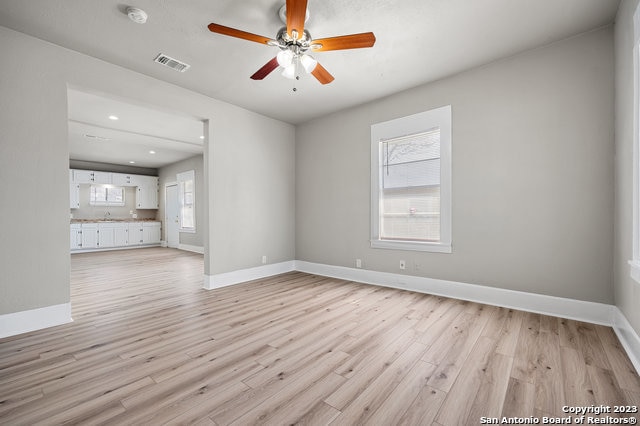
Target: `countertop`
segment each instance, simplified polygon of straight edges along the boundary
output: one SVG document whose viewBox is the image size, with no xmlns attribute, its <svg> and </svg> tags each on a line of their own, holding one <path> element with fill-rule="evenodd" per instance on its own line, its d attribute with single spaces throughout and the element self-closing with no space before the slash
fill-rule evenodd
<svg viewBox="0 0 640 426">
<path fill-rule="evenodd" d="M 70 223 L 108 223 L 121 222 L 125 223 L 132 222 L 159 222 L 158 220 L 151 218 L 144 218 L 138 219 L 140 218 L 132 219 L 134 218 L 119 219 L 116 218 L 112 219 L 70 219 Z"/>
</svg>

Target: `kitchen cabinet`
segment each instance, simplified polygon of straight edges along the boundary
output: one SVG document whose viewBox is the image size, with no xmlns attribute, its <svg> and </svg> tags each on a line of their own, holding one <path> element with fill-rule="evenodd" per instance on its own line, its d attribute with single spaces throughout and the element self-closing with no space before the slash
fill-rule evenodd
<svg viewBox="0 0 640 426">
<path fill-rule="evenodd" d="M 111 223 L 98 223 L 98 247 L 103 248 L 109 248 L 115 246 L 114 241 L 114 228 Z"/>
<path fill-rule="evenodd" d="M 154 221 L 137 221 L 133 222 L 123 221 L 98 221 L 92 222 L 70 223 L 70 247 L 72 252 L 93 251 L 107 249 L 116 249 L 130 247 L 142 247 L 146 246 L 159 245 L 161 236 L 161 223 Z"/>
<path fill-rule="evenodd" d="M 73 171 L 71 170 L 69 171 L 70 193 L 70 208 L 73 209 L 79 208 L 80 204 L 80 184 L 73 182 Z"/>
<path fill-rule="evenodd" d="M 112 184 L 112 173 L 110 172 L 104 172 L 94 171 L 94 178 L 93 183 L 102 184 Z"/>
<path fill-rule="evenodd" d="M 127 245 L 139 245 L 143 243 L 143 222 L 132 222 L 128 224 L 128 240 Z"/>
<path fill-rule="evenodd" d="M 136 190 L 136 208 L 141 209 L 158 209 L 158 177 L 148 176 L 138 176 L 139 180 L 139 183 Z"/>
<path fill-rule="evenodd" d="M 83 223 L 81 227 L 81 241 L 82 249 L 87 249 L 98 248 L 98 223 Z"/>
<path fill-rule="evenodd" d="M 81 184 L 110 184 L 122 187 L 136 187 L 136 196 L 135 207 L 138 209 L 158 209 L 159 205 L 159 178 L 156 176 L 150 176 L 120 173 L 80 170 L 72 169 L 70 172 L 70 208 L 79 208 L 79 193 Z"/>
<path fill-rule="evenodd" d="M 73 180 L 74 183 L 81 184 L 89 184 L 94 183 L 94 173 L 93 171 L 83 170 L 72 170 Z"/>
<path fill-rule="evenodd" d="M 128 223 L 118 223 L 114 228 L 114 247 L 120 247 L 128 245 Z"/>
<path fill-rule="evenodd" d="M 135 175 L 130 174 L 116 173 L 112 173 L 112 184 L 117 186 L 121 186 L 128 187 L 136 186 L 134 177 Z"/>
<path fill-rule="evenodd" d="M 159 244 L 161 237 L 161 226 L 160 222 L 143 222 L 143 244 Z"/>
<path fill-rule="evenodd" d="M 70 249 L 73 250 L 82 249 L 82 232 L 80 224 L 71 224 L 70 229 Z"/>
<path fill-rule="evenodd" d="M 112 184 L 112 172 L 106 172 L 83 170 L 72 170 L 73 179 L 74 183 L 83 184 L 91 184 L 95 183 L 100 184 Z"/>
</svg>

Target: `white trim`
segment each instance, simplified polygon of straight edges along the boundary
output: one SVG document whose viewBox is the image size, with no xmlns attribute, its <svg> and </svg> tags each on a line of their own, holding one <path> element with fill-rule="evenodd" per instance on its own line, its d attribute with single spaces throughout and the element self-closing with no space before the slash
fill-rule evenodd
<svg viewBox="0 0 640 426">
<path fill-rule="evenodd" d="M 636 370 L 640 375 L 640 337 L 629 323 L 627 319 L 619 308 L 615 307 L 614 306 L 612 318 L 612 326 L 617 336 L 630 359 Z"/>
<path fill-rule="evenodd" d="M 205 275 L 203 288 L 210 290 L 258 279 L 264 278 L 288 272 L 294 271 L 296 262 L 294 261 L 288 261 L 279 263 L 266 265 L 214 275 Z"/>
<path fill-rule="evenodd" d="M 197 253 L 204 254 L 204 247 L 184 244 L 178 244 L 178 249 Z"/>
<path fill-rule="evenodd" d="M 419 292 L 503 307 L 605 325 L 611 325 L 612 305 L 511 290 L 443 280 L 344 267 L 320 264 L 301 261 L 296 261 L 296 270 L 309 273 L 365 283 Z"/>
<path fill-rule="evenodd" d="M 399 241 L 383 240 L 372 240 L 370 242 L 372 248 L 393 249 L 401 250 L 422 251 L 441 253 L 452 253 L 452 246 L 440 243 L 426 242 Z"/>
<path fill-rule="evenodd" d="M 70 302 L 41 308 L 0 315 L 0 338 L 7 337 L 32 331 L 55 326 L 72 322 Z"/>
</svg>

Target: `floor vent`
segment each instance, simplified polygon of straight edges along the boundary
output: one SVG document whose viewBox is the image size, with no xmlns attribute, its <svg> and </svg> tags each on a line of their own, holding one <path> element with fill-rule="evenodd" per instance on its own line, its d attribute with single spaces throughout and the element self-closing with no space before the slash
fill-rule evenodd
<svg viewBox="0 0 640 426">
<path fill-rule="evenodd" d="M 170 57 L 164 54 L 160 53 L 153 61 L 173 69 L 180 72 L 184 72 L 191 67 L 190 65 Z"/>
</svg>

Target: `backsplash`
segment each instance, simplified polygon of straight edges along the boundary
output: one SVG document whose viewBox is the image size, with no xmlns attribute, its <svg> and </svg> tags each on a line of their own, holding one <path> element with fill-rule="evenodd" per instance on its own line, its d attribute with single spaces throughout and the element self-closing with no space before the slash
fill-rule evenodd
<svg viewBox="0 0 640 426">
<path fill-rule="evenodd" d="M 70 209 L 73 219 L 130 219 L 134 217 L 129 213 L 137 214 L 137 219 L 156 219 L 157 210 L 145 209 L 136 209 L 136 187 L 125 187 L 125 206 L 93 206 L 89 205 L 90 189 L 90 185 L 86 184 L 80 184 L 80 207 L 75 209 Z"/>
</svg>

